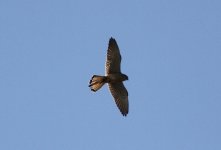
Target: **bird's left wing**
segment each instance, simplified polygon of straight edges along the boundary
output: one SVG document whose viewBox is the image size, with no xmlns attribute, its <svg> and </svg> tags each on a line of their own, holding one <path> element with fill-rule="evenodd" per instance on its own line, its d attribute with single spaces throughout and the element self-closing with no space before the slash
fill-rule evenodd
<svg viewBox="0 0 221 150">
<path fill-rule="evenodd" d="M 117 83 L 110 83 L 108 84 L 109 88 L 110 91 L 115 100 L 115 102 L 121 112 L 123 116 L 126 116 L 128 113 L 129 109 L 128 94 L 127 90 L 123 84 L 124 83 L 121 82 Z"/>
</svg>

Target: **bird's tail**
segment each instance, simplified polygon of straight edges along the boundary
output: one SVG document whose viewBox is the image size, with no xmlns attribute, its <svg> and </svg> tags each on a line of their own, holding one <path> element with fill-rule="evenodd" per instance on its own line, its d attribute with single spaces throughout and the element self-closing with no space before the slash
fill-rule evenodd
<svg viewBox="0 0 221 150">
<path fill-rule="evenodd" d="M 103 76 L 95 75 L 91 78 L 89 85 L 90 89 L 95 92 L 98 90 L 106 83 L 107 77 Z"/>
</svg>

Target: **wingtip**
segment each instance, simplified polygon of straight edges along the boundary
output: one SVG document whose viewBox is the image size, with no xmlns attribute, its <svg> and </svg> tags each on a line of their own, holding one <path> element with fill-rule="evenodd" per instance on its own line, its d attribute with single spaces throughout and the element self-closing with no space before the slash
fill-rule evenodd
<svg viewBox="0 0 221 150">
<path fill-rule="evenodd" d="M 124 117 L 126 117 L 128 114 L 128 112 L 125 113 L 121 112 Z"/>
<path fill-rule="evenodd" d="M 108 40 L 111 41 L 115 41 L 115 38 L 112 37 Z"/>
</svg>

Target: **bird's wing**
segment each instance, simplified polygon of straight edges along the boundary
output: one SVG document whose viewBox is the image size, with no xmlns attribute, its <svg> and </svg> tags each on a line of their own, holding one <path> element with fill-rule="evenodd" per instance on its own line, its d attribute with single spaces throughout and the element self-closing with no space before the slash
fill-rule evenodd
<svg viewBox="0 0 221 150">
<path fill-rule="evenodd" d="M 121 82 L 117 83 L 110 83 L 108 84 L 109 88 L 109 89 L 111 93 L 114 98 L 115 102 L 123 116 L 126 116 L 128 113 L 129 109 L 128 94 L 127 90 L 123 84 L 124 83 Z"/>
<path fill-rule="evenodd" d="M 121 61 L 121 57 L 120 53 L 119 48 L 115 39 L 111 38 L 110 38 L 107 52 L 106 67 L 106 75 L 107 75 L 111 73 L 119 73 L 121 72 L 120 65 Z"/>
</svg>

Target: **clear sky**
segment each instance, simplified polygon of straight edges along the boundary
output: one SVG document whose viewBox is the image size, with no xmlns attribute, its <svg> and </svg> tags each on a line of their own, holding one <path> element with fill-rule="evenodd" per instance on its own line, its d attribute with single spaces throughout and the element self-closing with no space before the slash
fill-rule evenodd
<svg viewBox="0 0 221 150">
<path fill-rule="evenodd" d="M 109 1 L 101 0 L 86 1 L 82 0 L 0 0 L 0 150 L 7 150 L 139 150 L 221 150 L 221 144 L 221 6 L 221 0 L 149 0 L 125 1 L 113 0 Z M 123 117 L 118 110 L 106 85 L 99 91 L 93 94 L 88 87 L 88 82 L 93 74 L 104 75 L 104 65 L 109 37 L 115 37 L 121 50 L 122 60 L 122 72 L 129 76 L 129 81 L 125 82 L 129 95 L 130 109 L 127 117 Z"/>
</svg>

